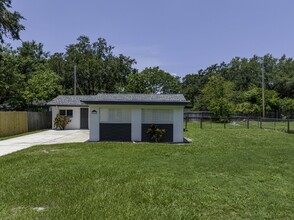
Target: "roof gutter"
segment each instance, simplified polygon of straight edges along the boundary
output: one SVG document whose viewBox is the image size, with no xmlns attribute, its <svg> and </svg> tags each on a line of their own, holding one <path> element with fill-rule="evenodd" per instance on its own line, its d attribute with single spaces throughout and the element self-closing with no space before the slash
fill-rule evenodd
<svg viewBox="0 0 294 220">
<path fill-rule="evenodd" d="M 103 104 L 120 105 L 162 105 L 179 106 L 185 106 L 189 103 L 188 101 L 176 102 L 155 102 L 149 101 L 151 102 L 137 101 L 97 101 L 81 100 L 81 102 L 82 102 L 89 105 L 98 104 Z"/>
</svg>

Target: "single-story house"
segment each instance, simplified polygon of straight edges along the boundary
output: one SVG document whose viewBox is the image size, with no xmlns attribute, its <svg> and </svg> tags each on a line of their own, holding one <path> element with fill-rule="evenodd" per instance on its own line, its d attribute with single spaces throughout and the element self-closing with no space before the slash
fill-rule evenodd
<svg viewBox="0 0 294 220">
<path fill-rule="evenodd" d="M 53 121 L 58 114 L 67 116 L 71 118 L 71 122 L 67 125 L 66 129 L 89 129 L 90 136 L 89 141 L 150 141 L 150 136 L 146 133 L 149 127 L 153 124 L 166 131 L 162 141 L 167 142 L 183 142 L 183 114 L 184 108 L 188 103 L 182 94 L 98 94 L 89 96 L 73 95 L 59 95 L 47 104 L 52 107 L 52 127 L 54 128 Z"/>
</svg>

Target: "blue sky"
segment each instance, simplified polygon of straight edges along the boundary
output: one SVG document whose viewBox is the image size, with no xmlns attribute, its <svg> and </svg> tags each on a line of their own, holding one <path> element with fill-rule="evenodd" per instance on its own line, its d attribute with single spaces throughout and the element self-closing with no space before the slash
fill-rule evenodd
<svg viewBox="0 0 294 220">
<path fill-rule="evenodd" d="M 285 54 L 290 57 L 294 57 L 294 33 L 293 29 L 294 13 L 294 0 L 288 0 L 146 0 L 56 0 L 32 0 L 28 1 L 20 0 L 12 0 L 14 9 L 20 12 L 27 20 L 23 22 L 26 27 L 26 31 L 22 32 L 21 36 L 23 40 L 33 40 L 44 43 L 45 50 L 52 52 L 64 52 L 66 45 L 76 42 L 76 38 L 81 35 L 87 35 L 93 41 L 100 37 L 105 38 L 109 44 L 115 46 L 115 53 L 122 53 L 136 59 L 138 63 L 136 67 L 141 70 L 145 67 L 158 66 L 168 72 L 181 76 L 190 73 L 195 73 L 200 69 L 222 61 L 229 62 L 234 56 L 248 57 L 270 53 L 277 57 Z M 20 43 L 16 42 L 12 44 L 16 46 Z"/>
</svg>

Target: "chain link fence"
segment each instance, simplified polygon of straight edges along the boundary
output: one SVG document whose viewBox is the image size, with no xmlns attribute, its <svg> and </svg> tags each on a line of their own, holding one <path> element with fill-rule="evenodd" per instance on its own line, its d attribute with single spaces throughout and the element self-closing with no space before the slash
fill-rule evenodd
<svg viewBox="0 0 294 220">
<path fill-rule="evenodd" d="M 274 130 L 282 132 L 290 133 L 294 133 L 294 119 L 286 119 L 272 118 L 250 117 L 242 117 L 236 116 L 228 118 L 219 119 L 208 116 L 202 117 L 186 117 L 184 118 L 185 122 L 185 129 L 188 129 L 188 122 L 192 122 L 198 127 L 201 129 L 222 129 L 220 128 L 227 129 L 263 129 Z"/>
</svg>

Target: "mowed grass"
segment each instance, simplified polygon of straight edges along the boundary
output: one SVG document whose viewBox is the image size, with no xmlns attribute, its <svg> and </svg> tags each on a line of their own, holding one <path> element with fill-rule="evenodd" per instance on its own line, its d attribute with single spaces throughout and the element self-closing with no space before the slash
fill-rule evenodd
<svg viewBox="0 0 294 220">
<path fill-rule="evenodd" d="M 279 132 L 256 129 L 198 129 L 195 124 L 189 124 L 189 130 L 184 134 L 193 140 L 191 144 L 105 143 L 95 143 L 69 144 L 34 147 L 9 155 L 0 158 L 0 219 L 294 219 L 294 135 Z"/>
<path fill-rule="evenodd" d="M 232 120 L 231 122 L 227 123 L 224 126 L 224 123 L 215 123 L 208 120 L 204 121 L 203 121 L 202 125 L 203 129 L 222 129 L 220 128 L 227 129 L 247 129 L 247 122 L 246 120 Z M 274 130 L 283 132 L 287 132 L 288 130 L 288 124 L 287 120 L 280 120 L 278 121 L 263 121 L 261 124 L 262 128 L 268 130 Z M 256 129 L 260 128 L 260 122 L 256 120 L 250 120 L 249 123 L 249 127 L 248 129 Z M 290 133 L 294 133 L 294 122 L 292 119 L 289 123 L 289 127 Z M 195 126 L 200 129 L 200 122 L 195 122 Z"/>
</svg>

